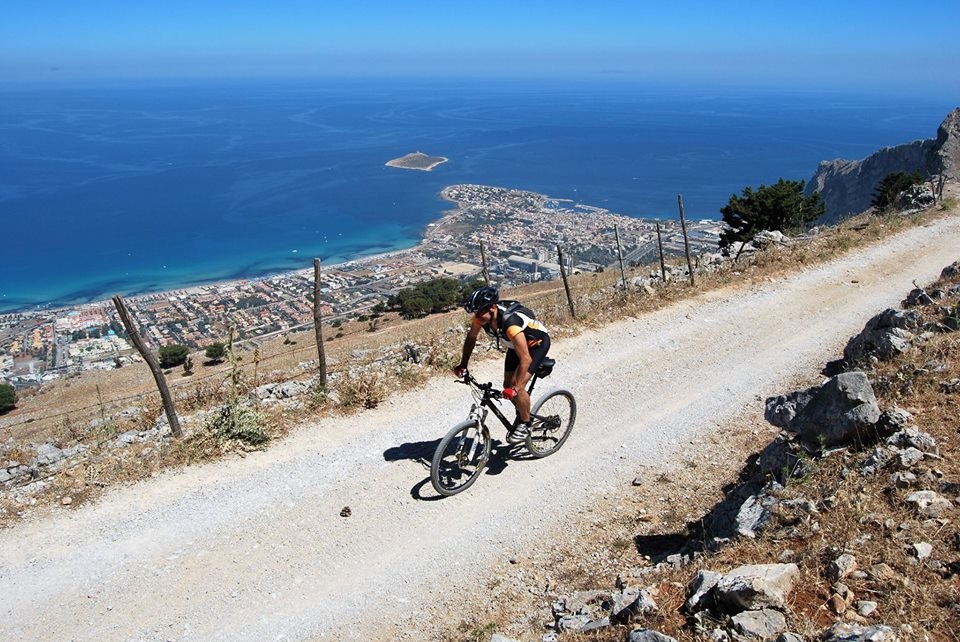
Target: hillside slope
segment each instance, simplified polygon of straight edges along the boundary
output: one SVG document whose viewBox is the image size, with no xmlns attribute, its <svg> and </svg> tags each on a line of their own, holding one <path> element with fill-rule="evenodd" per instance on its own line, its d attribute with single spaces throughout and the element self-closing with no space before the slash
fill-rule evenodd
<svg viewBox="0 0 960 642">
<path fill-rule="evenodd" d="M 839 353 L 839 348 L 875 311 L 898 302 L 914 280 L 929 281 L 959 256 L 960 219 L 947 218 L 925 227 L 912 229 L 844 259 L 763 285 L 718 291 L 554 344 L 559 366 L 543 387 L 571 387 L 580 402 L 578 425 L 564 450 L 544 461 L 507 460 L 460 497 L 434 502 L 423 463 L 447 428 L 464 417 L 469 401 L 464 388 L 439 377 L 375 410 L 306 427 L 270 451 L 168 474 L 109 494 L 101 503 L 33 521 L 0 533 L 0 580 L 6 588 L 0 611 L 0 632 L 12 639 L 315 639 L 385 639 L 390 633 L 423 631 L 431 618 L 446 618 L 460 591 L 485 578 L 497 560 L 550 543 L 551 533 L 566 527 L 569 516 L 601 501 L 604 492 L 629 484 L 639 467 L 668 466 L 757 399 L 783 391 Z M 500 363 L 478 364 L 478 375 L 496 379 Z M 342 507 L 350 506 L 351 517 L 340 517 Z"/>
</svg>

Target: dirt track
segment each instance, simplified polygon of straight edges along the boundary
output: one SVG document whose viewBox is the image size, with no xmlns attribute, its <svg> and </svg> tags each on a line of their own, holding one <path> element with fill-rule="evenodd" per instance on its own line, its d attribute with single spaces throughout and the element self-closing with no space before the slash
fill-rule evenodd
<svg viewBox="0 0 960 642">
<path fill-rule="evenodd" d="M 464 417 L 468 400 L 466 389 L 440 377 L 376 410 L 307 427 L 269 451 L 170 474 L 110 493 L 98 504 L 33 521 L 0 533 L 0 635 L 17 640 L 385 639 L 389 633 L 407 632 L 417 640 L 431 618 L 446 617 L 445 607 L 498 560 L 538 543 L 607 491 L 628 485 L 640 467 L 666 466 L 735 414 L 818 370 L 875 312 L 899 302 L 912 285 L 936 278 L 944 266 L 960 258 L 960 220 L 953 218 L 912 230 L 842 260 L 757 287 L 714 292 L 652 314 L 553 344 L 558 368 L 542 387 L 570 387 L 578 397 L 580 418 L 565 449 L 543 461 L 505 461 L 462 496 L 435 502 L 424 463 L 447 428 Z M 495 379 L 501 364 L 487 361 L 476 368 L 478 376 Z M 349 519 L 338 515 L 345 505 L 352 509 Z"/>
</svg>

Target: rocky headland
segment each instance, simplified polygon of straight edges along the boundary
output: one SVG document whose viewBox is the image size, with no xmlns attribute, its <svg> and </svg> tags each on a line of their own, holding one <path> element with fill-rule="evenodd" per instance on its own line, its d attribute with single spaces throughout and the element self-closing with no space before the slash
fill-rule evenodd
<svg viewBox="0 0 960 642">
<path fill-rule="evenodd" d="M 928 177 L 943 176 L 945 180 L 957 180 L 960 176 L 960 108 L 952 111 L 939 126 L 936 138 L 915 141 L 897 146 L 884 148 L 860 160 L 835 159 L 821 162 L 813 176 L 808 182 L 806 190 L 808 195 L 818 191 L 826 203 L 826 211 L 822 222 L 834 223 L 843 218 L 869 209 L 875 190 L 882 179 L 891 172 L 918 173 Z"/>
</svg>

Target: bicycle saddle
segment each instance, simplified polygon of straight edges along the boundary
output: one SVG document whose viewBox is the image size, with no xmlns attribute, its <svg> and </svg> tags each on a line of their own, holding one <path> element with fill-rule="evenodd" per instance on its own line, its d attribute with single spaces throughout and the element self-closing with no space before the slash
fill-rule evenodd
<svg viewBox="0 0 960 642">
<path fill-rule="evenodd" d="M 554 366 L 557 361 L 546 356 L 538 367 L 536 371 L 536 375 L 541 378 L 546 377 L 550 375 Z"/>
</svg>

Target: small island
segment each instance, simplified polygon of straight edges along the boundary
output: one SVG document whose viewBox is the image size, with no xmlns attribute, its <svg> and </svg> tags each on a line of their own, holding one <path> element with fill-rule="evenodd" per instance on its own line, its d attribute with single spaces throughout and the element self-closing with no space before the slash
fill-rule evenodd
<svg viewBox="0 0 960 642">
<path fill-rule="evenodd" d="M 407 169 L 430 171 L 437 166 L 449 160 L 448 158 L 439 156 L 430 156 L 418 151 L 386 162 L 386 166 Z"/>
</svg>

